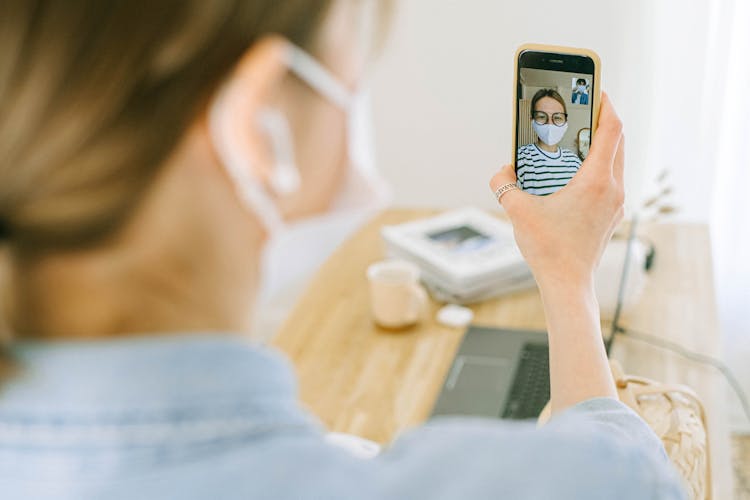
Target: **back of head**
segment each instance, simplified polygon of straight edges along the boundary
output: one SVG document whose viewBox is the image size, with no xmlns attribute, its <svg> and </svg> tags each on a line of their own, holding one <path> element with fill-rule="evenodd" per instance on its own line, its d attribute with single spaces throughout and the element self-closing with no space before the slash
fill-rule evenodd
<svg viewBox="0 0 750 500">
<path fill-rule="evenodd" d="M 333 0 L 158 0 L 154 2 L 79 0 L 5 0 L 0 3 L 0 300 L 0 334 L 8 338 L 11 304 L 20 291 L 33 286 L 24 272 L 40 256 L 95 247 L 111 241 L 136 210 L 169 156 L 196 118 L 203 114 L 210 99 L 243 54 L 262 36 L 278 34 L 298 45 L 310 48 Z M 13 284 L 4 283 L 13 274 Z"/>
<path fill-rule="evenodd" d="M 309 44 L 332 0 L 158 0 L 154 2 L 75 0 L 5 0 L 0 8 L 0 238 L 18 253 L 29 254 L 90 245 L 104 240 L 122 226 L 173 148 L 230 69 L 254 41 L 265 34 L 279 34 L 302 46 Z"/>
</svg>

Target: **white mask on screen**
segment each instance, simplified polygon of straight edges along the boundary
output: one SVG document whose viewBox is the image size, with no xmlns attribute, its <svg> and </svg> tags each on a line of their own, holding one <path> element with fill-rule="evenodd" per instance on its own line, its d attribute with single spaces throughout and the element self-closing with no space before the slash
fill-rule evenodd
<svg viewBox="0 0 750 500">
<path fill-rule="evenodd" d="M 548 146 L 555 146 L 562 140 L 568 128 L 568 124 L 566 123 L 562 126 L 557 126 L 550 123 L 541 125 L 534 121 L 532 121 L 532 125 L 533 129 L 541 141 Z"/>
<path fill-rule="evenodd" d="M 390 191 L 375 169 L 369 126 L 368 102 L 366 93 L 353 94 L 325 68 L 307 53 L 290 44 L 287 63 L 291 71 L 313 89 L 347 113 L 348 119 L 347 127 L 349 164 L 343 186 L 332 202 L 329 211 L 299 220 L 286 221 L 261 180 L 253 174 L 250 162 L 232 142 L 225 128 L 232 125 L 225 115 L 220 96 L 210 110 L 210 129 L 219 156 L 231 179 L 244 206 L 258 217 L 268 232 L 268 240 L 263 250 L 262 279 L 258 298 L 262 300 L 275 293 L 292 277 L 305 271 L 316 257 L 315 248 L 324 257 L 354 228 L 386 205 L 390 197 Z M 290 126 L 284 114 L 275 109 L 266 109 L 258 117 L 258 123 L 267 134 L 275 159 L 275 164 L 270 175 L 269 185 L 275 194 L 282 197 L 304 192 L 294 153 L 294 143 Z"/>
</svg>

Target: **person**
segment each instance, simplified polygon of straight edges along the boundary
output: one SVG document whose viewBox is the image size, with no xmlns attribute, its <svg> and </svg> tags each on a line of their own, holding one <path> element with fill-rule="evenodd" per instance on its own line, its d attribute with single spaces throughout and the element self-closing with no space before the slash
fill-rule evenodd
<svg viewBox="0 0 750 500">
<path fill-rule="evenodd" d="M 365 16 L 366 3 L 341 0 L 163 0 L 155 2 L 89 2 L 81 0 L 7 0 L 0 16 L 0 110 L 0 214 L 3 255 L 3 310 L 6 368 L 0 397 L 0 490 L 4 499 L 230 498 L 682 498 L 682 491 L 657 437 L 636 414 L 618 402 L 604 353 L 592 277 L 596 263 L 622 212 L 623 139 L 621 122 L 605 97 L 596 141 L 580 173 L 557 197 L 537 198 L 514 190 L 501 199 L 515 227 L 517 240 L 539 283 L 549 327 L 553 418 L 545 427 L 467 418 L 436 420 L 406 433 L 376 457 L 366 461 L 327 441 L 324 429 L 298 402 L 293 371 L 282 355 L 247 338 L 253 300 L 263 280 L 262 261 L 271 242 L 303 220 L 323 217 L 341 207 L 353 184 L 366 188 L 374 177 L 351 165 L 349 150 L 357 90 L 371 50 L 362 31 L 380 24 L 382 1 Z M 516 181 L 508 166 L 491 181 L 494 185 Z"/>
<path fill-rule="evenodd" d="M 540 89 L 533 97 L 531 103 L 531 125 L 537 137 L 537 142 L 519 147 L 517 157 L 517 172 L 519 187 L 530 194 L 541 195 L 548 195 L 557 191 L 569 182 L 581 166 L 581 160 L 573 151 L 559 146 L 568 129 L 568 115 L 564 100 L 555 89 Z"/>
<path fill-rule="evenodd" d="M 586 79 L 580 78 L 576 80 L 576 85 L 572 93 L 572 103 L 575 104 L 578 100 L 581 105 L 588 105 L 588 91 Z"/>
</svg>

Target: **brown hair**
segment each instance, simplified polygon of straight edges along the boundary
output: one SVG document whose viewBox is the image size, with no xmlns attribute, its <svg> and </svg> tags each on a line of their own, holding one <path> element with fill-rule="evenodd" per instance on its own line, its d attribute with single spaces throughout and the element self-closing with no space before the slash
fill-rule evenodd
<svg viewBox="0 0 750 500">
<path fill-rule="evenodd" d="M 155 2 L 80 0 L 4 0 L 0 6 L 0 231 L 12 248 L 31 253 L 93 244 L 104 239 L 125 223 L 165 160 L 230 69 L 259 37 L 275 32 L 300 45 L 309 45 L 333 0 L 159 0 Z"/>
<path fill-rule="evenodd" d="M 532 118 L 538 101 L 545 97 L 549 97 L 559 102 L 563 107 L 564 111 L 567 115 L 567 109 L 565 101 L 561 95 L 557 91 L 553 89 L 541 89 L 536 92 L 532 99 L 531 104 L 531 108 Z"/>
</svg>

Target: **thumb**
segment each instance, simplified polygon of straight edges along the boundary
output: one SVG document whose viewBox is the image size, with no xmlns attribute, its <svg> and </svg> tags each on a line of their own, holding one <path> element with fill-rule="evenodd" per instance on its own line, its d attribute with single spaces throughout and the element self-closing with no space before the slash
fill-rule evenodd
<svg viewBox="0 0 750 500">
<path fill-rule="evenodd" d="M 509 164 L 504 166 L 499 172 L 494 175 L 490 181 L 490 187 L 493 193 L 506 184 L 515 184 L 517 180 L 513 166 Z M 502 195 L 500 202 L 503 207 L 512 218 L 512 212 L 516 210 L 518 206 L 522 201 L 525 194 L 520 191 L 519 189 L 509 191 Z"/>
</svg>

